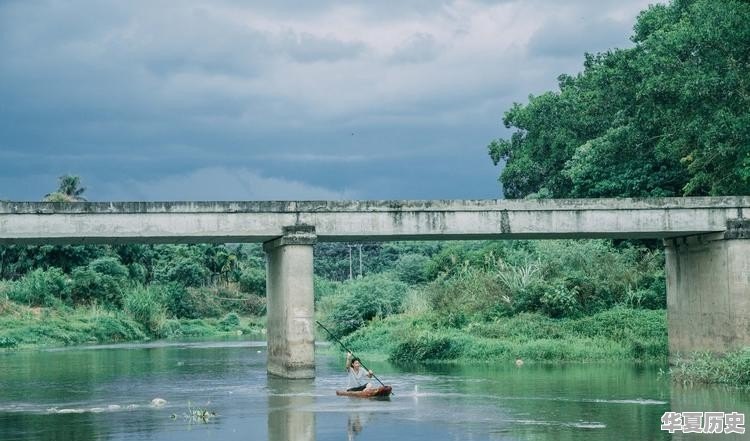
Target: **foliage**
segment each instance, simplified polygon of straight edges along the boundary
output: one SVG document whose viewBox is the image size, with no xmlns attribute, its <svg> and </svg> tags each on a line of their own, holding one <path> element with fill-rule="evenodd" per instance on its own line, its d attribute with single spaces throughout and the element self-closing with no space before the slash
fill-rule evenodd
<svg viewBox="0 0 750 441">
<path fill-rule="evenodd" d="M 81 179 L 79 176 L 66 174 L 58 178 L 58 189 L 54 192 L 45 195 L 44 201 L 49 202 L 78 202 L 87 200 L 82 195 L 86 188 L 81 187 Z"/>
<path fill-rule="evenodd" d="M 470 362 L 511 361 L 519 357 L 527 361 L 578 360 L 645 360 L 662 359 L 667 356 L 666 314 L 662 311 L 635 310 L 619 307 L 590 316 L 573 319 L 553 319 L 539 313 L 523 313 L 510 317 L 501 317 L 489 322 L 472 322 L 460 329 L 443 327 L 438 317 L 428 315 L 414 316 L 398 315 L 372 322 L 369 326 L 360 329 L 345 338 L 344 343 L 356 352 L 369 351 L 388 354 L 391 361 L 398 363 L 408 363 L 432 361 L 455 361 Z"/>
<path fill-rule="evenodd" d="M 156 290 L 141 286 L 137 286 L 127 292 L 124 298 L 124 309 L 134 320 L 142 325 L 147 330 L 150 335 L 158 336 L 162 336 L 162 332 L 166 319 L 166 309 L 162 302 L 161 293 Z"/>
<path fill-rule="evenodd" d="M 349 279 L 350 263 L 353 277 L 359 277 L 359 254 L 362 253 L 362 269 L 363 275 L 385 272 L 397 268 L 397 262 L 402 255 L 413 254 L 430 257 L 441 249 L 443 243 L 437 242 L 395 242 L 381 243 L 377 242 L 352 244 L 342 243 L 322 243 L 316 244 L 314 249 L 315 259 L 315 275 L 334 281 L 343 281 Z M 350 247 L 352 252 L 350 261 Z"/>
<path fill-rule="evenodd" d="M 237 314 L 232 312 L 233 313 L 229 313 L 220 320 L 218 324 L 219 329 L 226 331 L 230 331 L 238 329 L 240 326 L 240 319 Z"/>
<path fill-rule="evenodd" d="M 454 337 L 447 333 L 428 332 L 430 333 L 420 333 L 403 341 L 399 342 L 391 352 L 389 358 L 391 361 L 399 363 L 411 363 L 425 361 L 453 360 L 459 357 L 466 342 Z"/>
<path fill-rule="evenodd" d="M 47 270 L 37 269 L 27 274 L 21 279 L 11 284 L 7 292 L 8 296 L 11 300 L 31 306 L 53 306 L 61 302 L 69 302 L 71 290 L 71 283 L 61 270 L 57 268 L 51 268 Z"/>
<path fill-rule="evenodd" d="M 542 311 L 551 317 L 555 318 L 564 317 L 571 317 L 577 315 L 579 311 L 579 306 L 577 298 L 578 293 L 575 287 L 571 289 L 561 284 L 549 288 L 542 296 L 540 300 L 542 307 Z"/>
<path fill-rule="evenodd" d="M 87 266 L 74 269 L 71 275 L 72 280 L 71 293 L 72 301 L 77 304 L 82 304 L 99 302 L 114 308 L 121 308 L 123 294 L 128 282 L 129 270 L 120 263 L 118 258 L 112 257 L 103 257 L 91 261 Z"/>
<path fill-rule="evenodd" d="M 576 76 L 562 75 L 558 78 L 559 91 L 530 96 L 527 105 L 516 104 L 504 114 L 504 125 L 516 129 L 509 139 L 491 141 L 489 152 L 494 163 L 506 162 L 501 179 L 506 197 L 521 198 L 534 194 L 549 197 L 612 197 L 750 194 L 750 69 L 750 3 L 745 1 L 675 0 L 668 5 L 653 5 L 640 14 L 634 28 L 633 48 L 585 56 L 584 71 Z"/>
<path fill-rule="evenodd" d="M 266 296 L 266 271 L 263 269 L 255 267 L 250 267 L 244 269 L 241 273 L 239 280 L 239 283 L 241 291 L 254 294 L 260 296 Z"/>
<path fill-rule="evenodd" d="M 160 266 L 155 270 L 155 280 L 160 283 L 166 283 L 173 282 L 178 283 L 186 287 L 198 287 L 206 285 L 209 277 L 209 270 L 201 264 L 201 262 L 194 256 L 184 256 L 174 260 L 162 261 Z"/>
<path fill-rule="evenodd" d="M 331 324 L 330 330 L 338 337 L 351 333 L 375 317 L 384 317 L 399 312 L 408 286 L 403 283 L 393 279 L 386 274 L 377 274 L 349 281 L 341 285 L 335 295 L 328 297 L 321 303 L 321 307 L 325 321 Z"/>
<path fill-rule="evenodd" d="M 735 351 L 718 357 L 713 354 L 705 352 L 692 354 L 687 357 L 677 359 L 674 365 L 669 371 L 673 380 L 682 384 L 705 383 L 712 383 L 727 384 L 750 387 L 750 346 L 741 350 Z"/>
<path fill-rule="evenodd" d="M 425 283 L 429 280 L 428 265 L 430 261 L 429 257 L 421 254 L 409 253 L 399 257 L 394 267 L 394 270 L 399 280 L 410 285 L 417 285 Z"/>
<path fill-rule="evenodd" d="M 18 345 L 18 341 L 16 339 L 7 337 L 0 337 L 0 348 L 14 348 Z"/>
</svg>

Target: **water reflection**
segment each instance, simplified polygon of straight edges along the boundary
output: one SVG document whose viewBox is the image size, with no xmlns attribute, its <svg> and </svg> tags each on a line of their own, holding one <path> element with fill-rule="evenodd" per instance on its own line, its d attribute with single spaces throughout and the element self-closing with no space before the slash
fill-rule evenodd
<svg viewBox="0 0 750 441">
<path fill-rule="evenodd" d="M 288 441 L 286 440 L 314 441 L 315 437 L 314 388 L 314 380 L 291 380 L 276 378 L 268 376 L 268 428 L 269 440 Z"/>
<path fill-rule="evenodd" d="M 718 386 L 709 387 L 704 385 L 694 386 L 688 386 L 672 385 L 671 392 L 670 412 L 722 412 L 729 413 L 734 412 L 743 413 L 747 419 L 750 415 L 750 393 L 734 388 Z M 672 435 L 672 440 L 709 440 L 718 438 L 723 440 L 742 439 L 748 439 L 747 429 L 745 434 L 707 434 L 691 433 L 687 434 L 676 432 Z"/>
<path fill-rule="evenodd" d="M 750 415 L 750 394 L 743 390 L 715 387 L 681 388 L 657 373 L 666 366 L 611 364 L 568 364 L 546 365 L 527 363 L 519 370 L 514 364 L 415 367 L 406 369 L 375 362 L 372 366 L 396 391 L 390 402 L 337 396 L 334 392 L 345 384 L 339 358 L 317 353 L 318 377 L 314 380 L 289 380 L 267 377 L 264 348 L 253 342 L 209 342 L 204 344 L 128 345 L 49 352 L 45 351 L 14 352 L 0 358 L 0 440 L 73 441 L 86 439 L 128 441 L 174 441 L 271 439 L 276 440 L 355 440 L 406 439 L 423 441 L 474 440 L 615 440 L 701 439 L 697 436 L 660 431 L 660 416 L 666 411 L 734 411 Z M 205 408 L 218 414 L 208 424 L 186 421 L 181 416 L 187 412 L 192 407 Z M 155 396 L 168 400 L 163 408 L 149 405 Z M 705 439 L 733 439 L 725 435 Z"/>
<path fill-rule="evenodd" d="M 348 415 L 347 430 L 347 437 L 348 441 L 353 441 L 356 437 L 363 429 L 369 419 L 370 414 L 365 414 L 358 412 L 353 412 Z"/>
</svg>

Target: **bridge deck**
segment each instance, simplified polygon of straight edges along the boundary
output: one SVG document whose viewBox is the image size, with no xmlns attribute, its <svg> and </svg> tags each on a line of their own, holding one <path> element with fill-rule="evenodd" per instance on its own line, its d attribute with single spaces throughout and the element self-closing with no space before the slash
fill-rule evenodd
<svg viewBox="0 0 750 441">
<path fill-rule="evenodd" d="M 663 238 L 724 231 L 728 220 L 750 215 L 750 196 L 727 197 L 616 199 L 380 201 L 247 201 L 225 202 L 88 202 L 72 203 L 0 202 L 0 244 L 71 243 L 114 243 L 263 242 L 280 236 L 283 226 L 302 224 L 314 225 L 320 241 L 492 239 L 595 238 Z"/>
</svg>

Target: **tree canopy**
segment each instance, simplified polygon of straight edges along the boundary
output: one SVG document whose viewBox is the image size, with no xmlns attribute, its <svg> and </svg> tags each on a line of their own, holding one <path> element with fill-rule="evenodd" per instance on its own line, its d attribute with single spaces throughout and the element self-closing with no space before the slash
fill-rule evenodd
<svg viewBox="0 0 750 441">
<path fill-rule="evenodd" d="M 584 71 L 574 76 L 559 75 L 559 90 L 529 97 L 528 104 L 515 103 L 502 118 L 506 127 L 515 129 L 510 138 L 493 140 L 488 147 L 493 163 L 507 162 L 500 179 L 507 198 L 540 197 L 628 197 L 750 194 L 750 2 L 738 0 L 717 2 L 709 0 L 673 0 L 669 5 L 652 5 L 638 16 L 631 39 L 635 47 L 585 55 Z"/>
<path fill-rule="evenodd" d="M 44 201 L 49 202 L 73 202 L 86 201 L 86 198 L 82 196 L 85 191 L 85 188 L 81 186 L 81 179 L 79 176 L 66 174 L 58 178 L 58 189 L 54 192 L 45 195 Z"/>
</svg>

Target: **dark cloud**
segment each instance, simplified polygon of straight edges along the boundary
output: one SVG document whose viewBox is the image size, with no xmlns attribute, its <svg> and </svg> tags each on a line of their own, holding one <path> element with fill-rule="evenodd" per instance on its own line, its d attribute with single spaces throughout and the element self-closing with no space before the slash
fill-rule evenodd
<svg viewBox="0 0 750 441">
<path fill-rule="evenodd" d="M 0 2 L 0 198 L 39 199 L 54 187 L 57 176 L 67 172 L 83 175 L 92 199 L 179 198 L 279 198 L 295 194 L 325 197 L 399 198 L 494 197 L 498 194 L 497 173 L 486 154 L 486 143 L 504 133 L 499 119 L 512 102 L 554 86 L 557 74 L 579 68 L 583 52 L 600 50 L 627 38 L 637 7 L 614 2 L 484 1 L 351 2 L 326 0 L 322 2 L 217 0 L 209 3 L 195 0 L 138 2 L 41 0 Z M 248 192 L 253 185 L 265 192 Z"/>
</svg>

